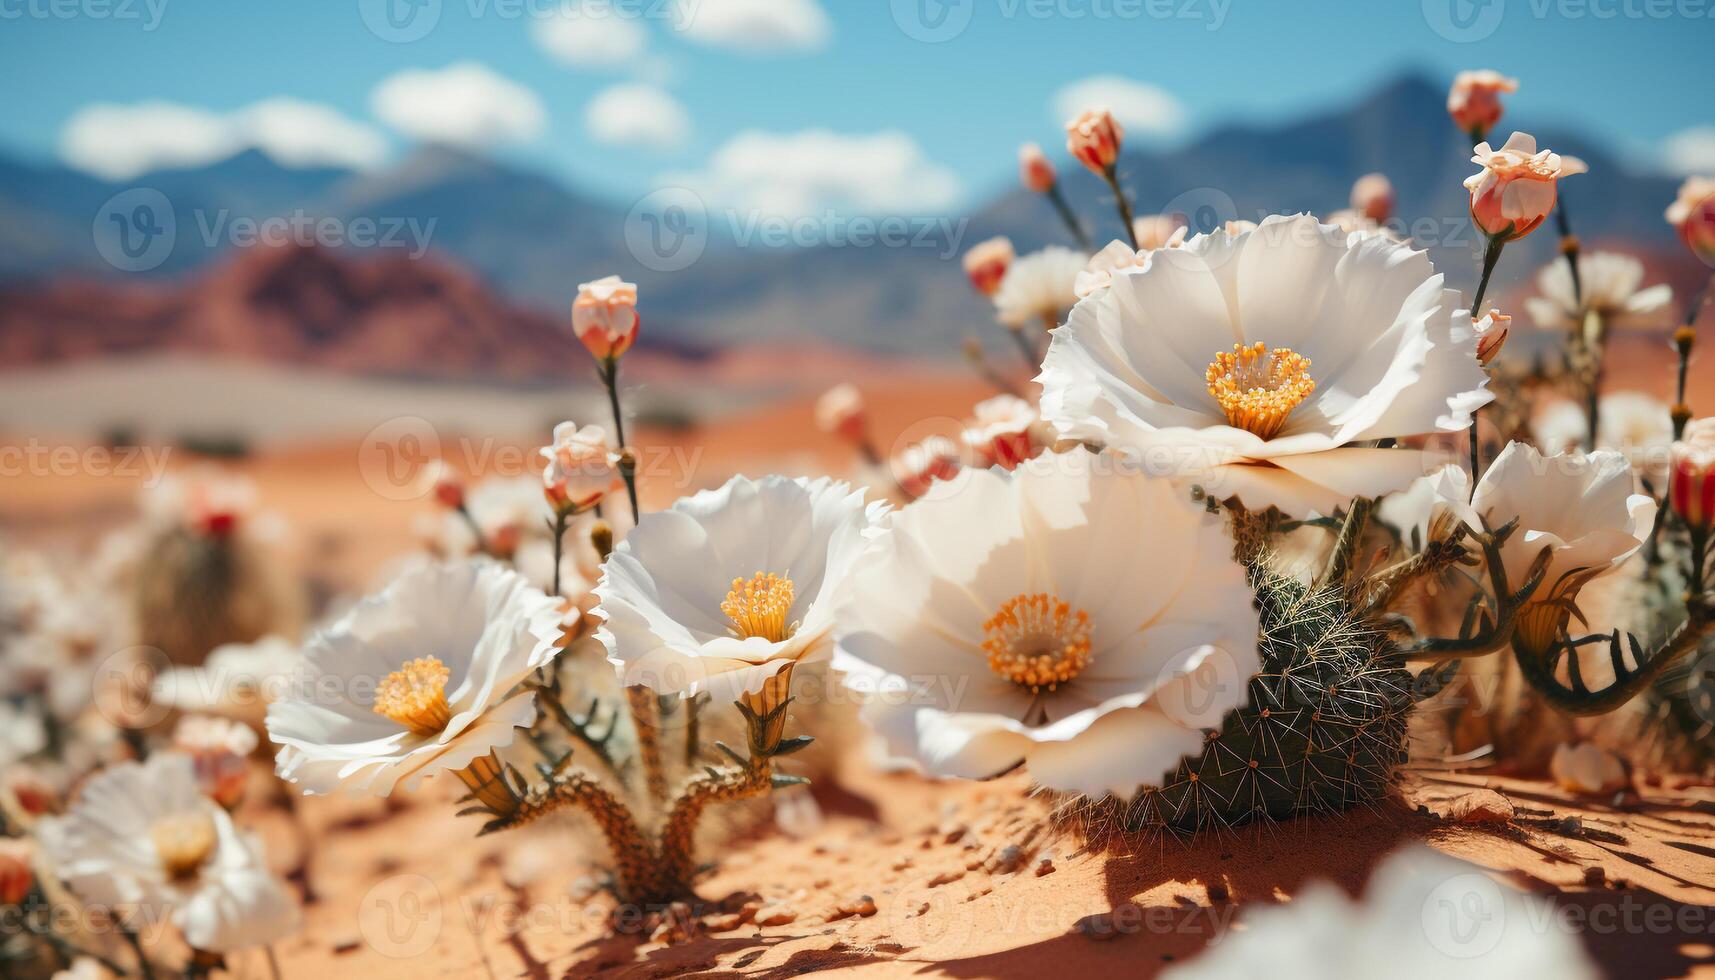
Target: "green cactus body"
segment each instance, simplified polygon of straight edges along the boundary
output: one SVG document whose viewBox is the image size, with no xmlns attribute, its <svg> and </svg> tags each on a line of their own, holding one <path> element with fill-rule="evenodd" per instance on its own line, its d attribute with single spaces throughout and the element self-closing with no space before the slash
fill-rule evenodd
<svg viewBox="0 0 1715 980">
<path fill-rule="evenodd" d="M 1404 760 L 1407 717 L 1416 700 L 1414 684 L 1395 645 L 1377 625 L 1360 619 L 1340 589 L 1314 590 L 1292 579 L 1269 577 L 1258 584 L 1262 670 L 1248 682 L 1247 704 L 1228 713 L 1220 727 L 1207 733 L 1202 752 L 1183 758 L 1158 787 L 1145 787 L 1128 804 L 1110 799 L 1083 809 L 1080 815 L 1086 831 L 1133 833 L 1161 830 L 1184 832 L 1234 826 L 1260 818 L 1280 820 L 1300 815 L 1341 811 L 1381 799 L 1391 784 L 1394 771 Z"/>
</svg>

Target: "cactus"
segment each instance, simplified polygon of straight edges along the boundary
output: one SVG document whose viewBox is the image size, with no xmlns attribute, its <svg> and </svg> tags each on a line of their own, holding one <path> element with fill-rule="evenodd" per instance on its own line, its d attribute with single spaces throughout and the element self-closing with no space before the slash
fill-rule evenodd
<svg viewBox="0 0 1715 980">
<path fill-rule="evenodd" d="M 1413 705 L 1446 678 L 1431 673 L 1421 686 L 1406 669 L 1400 651 L 1380 625 L 1359 615 L 1343 588 L 1315 588 L 1290 579 L 1259 572 L 1257 591 L 1261 623 L 1259 646 L 1263 669 L 1250 680 L 1247 704 L 1228 713 L 1219 728 L 1208 732 L 1202 751 L 1181 760 L 1159 786 L 1144 787 L 1132 800 L 1077 801 L 1065 810 L 1086 836 L 1096 838 L 1155 831 L 1182 833 L 1235 826 L 1261 817 L 1278 820 L 1309 814 L 1336 812 L 1379 801 L 1390 788 L 1394 771 L 1405 759 L 1406 720 Z"/>
</svg>

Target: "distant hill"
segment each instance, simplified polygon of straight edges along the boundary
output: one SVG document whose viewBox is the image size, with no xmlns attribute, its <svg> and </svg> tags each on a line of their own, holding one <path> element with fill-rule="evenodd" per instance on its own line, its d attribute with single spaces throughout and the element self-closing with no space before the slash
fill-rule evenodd
<svg viewBox="0 0 1715 980">
<path fill-rule="evenodd" d="M 124 184 L 107 183 L 66 169 L 0 160 L 0 281 L 13 284 L 0 316 L 0 351 L 75 349 L 81 344 L 145 343 L 145 327 L 100 324 L 99 309 L 73 320 L 93 338 L 10 337 L 44 310 L 40 285 L 74 276 L 126 283 L 185 279 L 227 258 L 232 236 L 206 231 L 211 222 L 282 215 L 410 225 L 423 237 L 434 269 L 409 297 L 389 293 L 385 308 L 422 319 L 431 335 L 461 352 L 448 364 L 510 376 L 531 371 L 523 354 L 485 348 L 491 338 L 454 329 L 470 311 L 433 312 L 435 304 L 468 301 L 475 284 L 453 269 L 466 268 L 506 302 L 561 319 L 579 281 L 616 271 L 639 282 L 652 338 L 699 348 L 764 341 L 825 343 L 885 352 L 952 357 L 967 334 L 993 336 L 989 310 L 963 287 L 956 258 L 939 239 L 911 248 L 814 247 L 775 250 L 733 240 L 734 220 L 715 214 L 705 254 L 685 270 L 661 274 L 642 267 L 625 245 L 628 207 L 579 193 L 555 180 L 456 150 L 426 146 L 392 167 L 375 173 L 288 169 L 253 151 L 202 169 L 157 172 Z M 1444 84 L 1413 73 L 1378 88 L 1355 105 L 1274 125 L 1221 127 L 1179 150 L 1128 153 L 1121 167 L 1140 214 L 1179 209 L 1204 222 L 1304 210 L 1324 213 L 1343 206 L 1353 178 L 1377 169 L 1389 175 L 1399 192 L 1399 211 L 1454 284 L 1471 284 L 1477 245 L 1470 231 L 1460 181 L 1472 171 L 1468 146 L 1444 119 Z M 1678 281 L 1693 271 L 1660 217 L 1677 184 L 1664 176 L 1629 173 L 1608 149 L 1569 129 L 1529 119 L 1506 120 L 1537 133 L 1544 145 L 1585 158 L 1593 171 L 1564 184 L 1577 229 L 1588 243 L 1621 242 Z M 128 187 L 151 187 L 168 196 L 180 229 L 170 256 L 146 273 L 120 273 L 99 256 L 90 230 L 104 202 Z M 1065 238 L 1046 202 L 1014 188 L 970 213 L 956 251 L 992 234 L 1007 234 L 1025 248 Z M 1103 185 L 1072 163 L 1061 164 L 1067 192 L 1103 242 L 1119 234 Z M 1509 250 L 1496 286 L 1504 291 L 1528 278 L 1553 253 L 1553 235 L 1540 234 Z M 363 351 L 378 342 L 378 319 L 401 314 L 354 309 L 355 320 L 325 320 L 325 329 L 354 336 L 328 339 L 326 351 Z M 370 248 L 380 271 L 348 274 L 398 278 L 400 257 L 422 245 L 401 227 L 405 248 Z M 258 352 L 293 349 L 278 336 L 249 340 Z M 1021 129 L 1020 138 L 1050 142 L 1055 134 Z M 311 275 L 326 297 L 338 289 Z"/>
</svg>

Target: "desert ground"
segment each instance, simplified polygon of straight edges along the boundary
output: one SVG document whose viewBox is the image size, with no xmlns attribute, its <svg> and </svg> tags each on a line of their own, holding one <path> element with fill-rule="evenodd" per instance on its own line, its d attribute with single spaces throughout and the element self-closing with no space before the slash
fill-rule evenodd
<svg viewBox="0 0 1715 980">
<path fill-rule="evenodd" d="M 669 943 L 610 930 L 611 901 L 598 887 L 599 842 L 572 816 L 509 835 L 475 839 L 475 823 L 455 818 L 447 781 L 391 801 L 314 798 L 297 803 L 297 826 L 273 793 L 253 791 L 239 819 L 263 830 L 273 861 L 307 897 L 304 929 L 276 950 L 285 977 L 785 977 L 824 970 L 870 976 L 1028 977 L 1048 975 L 1151 976 L 1221 940 L 1248 906 L 1285 902 L 1318 877 L 1359 896 L 1378 860 L 1401 845 L 1416 841 L 1475 864 L 1588 924 L 1577 935 L 1606 973 L 1636 977 L 1715 975 L 1715 788 L 1692 779 L 1654 778 L 1601 798 L 1573 795 L 1551 783 L 1416 760 L 1398 795 L 1377 809 L 1182 839 L 1163 837 L 1092 851 L 1050 819 L 1050 806 L 1017 775 L 985 783 L 933 783 L 909 773 L 879 773 L 853 741 L 814 786 L 812 817 L 774 821 L 763 808 L 732 816 L 699 893 L 729 911 Z M 234 463 L 262 489 L 263 503 L 298 530 L 310 576 L 326 597 L 364 591 L 393 557 L 412 548 L 425 501 L 388 499 L 366 477 L 359 443 L 322 441 L 271 448 Z M 670 461 L 644 484 L 647 506 L 744 471 L 858 472 L 853 454 L 815 431 L 811 396 L 735 411 L 690 429 L 645 428 L 636 441 Z M 0 518 L 7 539 L 31 547 L 85 547 L 132 509 L 139 479 L 43 476 L 7 481 Z M 966 374 L 864 381 L 882 452 L 935 432 L 954 432 L 965 408 L 991 390 Z M 1613 382 L 1662 393 L 1669 381 L 1640 339 Z M 267 965 L 254 953 L 232 963 L 241 976 L 267 976 Z M 521 442 L 490 445 L 493 461 L 529 455 Z M 267 762 L 257 759 L 254 785 L 269 783 Z M 1705 373 L 1695 395 L 1715 395 Z"/>
</svg>

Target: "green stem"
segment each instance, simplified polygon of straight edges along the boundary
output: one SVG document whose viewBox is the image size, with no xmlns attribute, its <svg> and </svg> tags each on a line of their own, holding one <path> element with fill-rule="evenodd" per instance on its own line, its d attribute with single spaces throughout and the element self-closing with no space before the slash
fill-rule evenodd
<svg viewBox="0 0 1715 980">
<path fill-rule="evenodd" d="M 1079 247 L 1087 252 L 1092 250 L 1091 242 L 1065 198 L 1057 181 L 1048 190 L 1046 194 Z"/>
<path fill-rule="evenodd" d="M 1104 177 L 1115 195 L 1116 205 L 1127 238 L 1134 250 L 1138 249 L 1139 245 L 1134 226 L 1134 220 L 1130 203 L 1118 180 L 1117 166 L 1109 166 L 1104 172 Z"/>
<path fill-rule="evenodd" d="M 640 515 L 635 481 L 634 464 L 627 464 L 627 447 L 622 409 L 620 403 L 618 379 L 619 369 L 619 358 L 610 356 L 602 360 L 600 375 L 606 389 L 614 422 L 616 443 L 621 454 L 620 471 L 626 487 L 634 524 Z"/>
<path fill-rule="evenodd" d="M 1505 234 L 1488 237 L 1483 260 L 1482 270 L 1478 287 L 1470 311 L 1472 316 L 1480 318 L 1482 306 L 1493 273 L 1503 248 L 1507 242 Z"/>
</svg>

